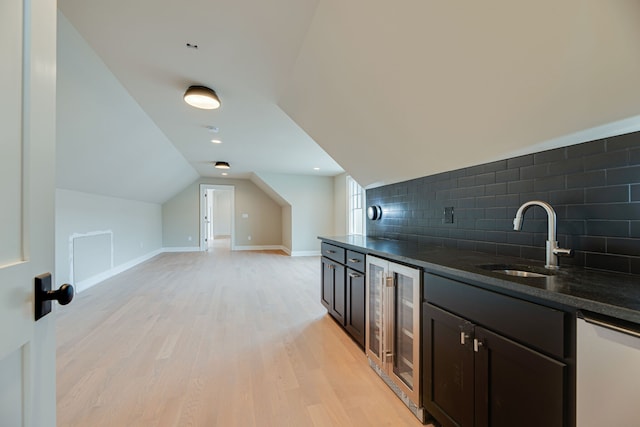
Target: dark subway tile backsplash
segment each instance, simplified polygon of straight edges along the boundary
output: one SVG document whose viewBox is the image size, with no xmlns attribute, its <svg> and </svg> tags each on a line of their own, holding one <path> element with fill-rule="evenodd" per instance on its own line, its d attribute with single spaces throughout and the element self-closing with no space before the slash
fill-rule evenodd
<svg viewBox="0 0 640 427">
<path fill-rule="evenodd" d="M 640 166 L 632 166 L 630 167 L 625 167 L 613 169 L 607 171 L 607 185 L 623 184 L 636 183 L 640 183 Z"/>
<path fill-rule="evenodd" d="M 521 232 L 513 230 L 513 218 L 518 207 L 524 202 L 537 199 L 549 202 L 557 213 L 559 244 L 574 249 L 574 258 L 561 258 L 559 263 L 640 275 L 640 168 L 640 132 L 628 134 L 451 171 L 367 190 L 367 205 L 382 205 L 383 217 L 378 221 L 367 221 L 368 236 L 405 240 L 419 244 L 436 245 L 544 261 L 547 224 L 545 211 L 537 206 L 526 211 Z M 454 223 L 444 223 L 444 207 L 454 207 Z"/>
<path fill-rule="evenodd" d="M 602 169 L 604 170 L 593 171 L 582 173 L 578 173 L 567 175 L 567 188 L 582 188 L 598 186 L 603 186 L 607 184 L 606 179 L 606 170 Z"/>
<path fill-rule="evenodd" d="M 610 151 L 630 149 L 637 148 L 640 146 L 640 132 L 634 132 L 612 137 L 607 139 L 607 150 Z"/>
<path fill-rule="evenodd" d="M 587 188 L 585 194 L 586 203 L 600 203 L 623 202 L 629 202 L 629 185 L 621 185 L 619 186 L 615 186 L 592 188 Z"/>
</svg>

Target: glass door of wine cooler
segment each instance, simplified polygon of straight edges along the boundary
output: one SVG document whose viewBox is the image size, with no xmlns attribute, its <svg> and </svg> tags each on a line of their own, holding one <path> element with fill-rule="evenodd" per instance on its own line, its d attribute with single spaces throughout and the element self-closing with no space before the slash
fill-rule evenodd
<svg viewBox="0 0 640 427">
<path fill-rule="evenodd" d="M 392 295 L 393 293 L 393 357 L 391 358 L 392 376 L 408 396 L 415 402 L 419 402 L 419 389 L 420 367 L 419 351 L 420 347 L 420 275 L 419 270 L 400 265 L 392 264 L 389 273 L 393 278 L 394 285 Z"/>
<path fill-rule="evenodd" d="M 383 352 L 383 336 L 384 332 L 383 325 L 383 295 L 385 291 L 385 278 L 388 262 L 374 257 L 367 257 L 367 275 L 368 285 L 366 291 L 366 317 L 367 321 L 366 334 L 367 356 L 382 368 L 384 359 Z"/>
</svg>

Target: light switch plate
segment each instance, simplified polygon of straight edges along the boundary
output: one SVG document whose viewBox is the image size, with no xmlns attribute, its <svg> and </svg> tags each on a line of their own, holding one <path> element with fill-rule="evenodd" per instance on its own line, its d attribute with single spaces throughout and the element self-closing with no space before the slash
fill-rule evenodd
<svg viewBox="0 0 640 427">
<path fill-rule="evenodd" d="M 446 223 L 454 223 L 453 216 L 454 207 L 445 207 L 444 210 L 444 217 L 443 222 Z"/>
</svg>

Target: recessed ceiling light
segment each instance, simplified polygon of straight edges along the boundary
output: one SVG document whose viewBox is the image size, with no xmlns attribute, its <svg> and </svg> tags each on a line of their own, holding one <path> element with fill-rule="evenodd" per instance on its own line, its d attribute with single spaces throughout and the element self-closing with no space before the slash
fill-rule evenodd
<svg viewBox="0 0 640 427">
<path fill-rule="evenodd" d="M 216 109 L 220 107 L 221 103 L 215 91 L 205 86 L 190 86 L 185 93 L 183 97 L 186 103 L 194 107 L 202 109 Z"/>
<path fill-rule="evenodd" d="M 227 174 L 229 173 L 224 172 L 220 175 L 225 176 L 229 175 Z"/>
<path fill-rule="evenodd" d="M 319 171 L 321 169 L 319 167 L 315 167 L 313 168 L 315 171 Z"/>
<path fill-rule="evenodd" d="M 212 139 L 211 142 L 215 144 L 221 144 L 222 142 L 221 140 L 217 139 Z"/>
<path fill-rule="evenodd" d="M 214 167 L 220 169 L 230 169 L 230 166 L 228 162 L 222 161 L 217 161 L 214 163 Z"/>
</svg>

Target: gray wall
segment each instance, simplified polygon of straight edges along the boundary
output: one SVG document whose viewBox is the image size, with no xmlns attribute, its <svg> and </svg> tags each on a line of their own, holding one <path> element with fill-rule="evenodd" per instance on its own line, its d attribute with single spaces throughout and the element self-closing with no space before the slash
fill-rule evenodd
<svg viewBox="0 0 640 427">
<path fill-rule="evenodd" d="M 157 204 L 103 196 L 62 189 L 56 189 L 55 246 L 56 268 L 55 280 L 58 285 L 70 281 L 72 273 L 71 269 L 72 249 L 75 245 L 75 261 L 76 281 L 89 282 L 98 277 L 106 278 L 113 273 L 153 255 L 161 250 L 162 238 L 161 206 Z M 87 235 L 91 235 L 74 239 L 72 246 L 70 240 L 73 235 Z M 111 253 L 113 253 L 113 272 L 111 268 Z"/>
<path fill-rule="evenodd" d="M 200 184 L 231 185 L 235 187 L 235 224 L 234 237 L 236 246 L 282 246 L 282 212 L 281 207 L 251 181 L 244 179 L 223 179 L 201 178 L 188 186 L 182 191 L 162 205 L 162 219 L 163 247 L 168 248 L 191 248 L 195 250 L 199 249 L 200 218 Z M 242 218 L 243 213 L 248 214 L 248 218 Z M 247 240 L 250 235 L 252 240 Z"/>
<path fill-rule="evenodd" d="M 262 173 L 257 176 L 286 200 L 291 206 L 291 236 L 292 244 L 291 255 L 306 255 L 319 254 L 320 244 L 317 238 L 320 235 L 334 235 L 334 189 L 333 177 L 277 174 L 266 174 Z"/>
<path fill-rule="evenodd" d="M 292 248 L 292 209 L 291 205 L 287 204 L 284 206 L 282 206 L 282 243 L 285 249 L 291 254 Z"/>
</svg>

